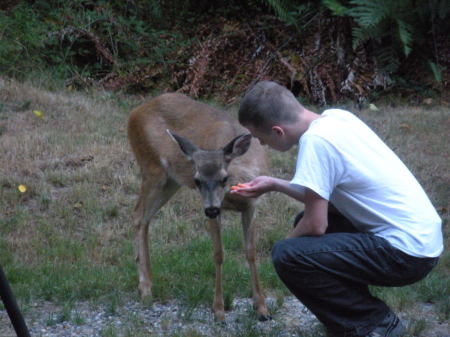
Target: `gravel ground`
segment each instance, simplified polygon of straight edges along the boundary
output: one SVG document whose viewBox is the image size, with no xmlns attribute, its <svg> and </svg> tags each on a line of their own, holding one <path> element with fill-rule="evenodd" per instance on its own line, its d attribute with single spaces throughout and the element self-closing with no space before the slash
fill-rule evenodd
<svg viewBox="0 0 450 337">
<path fill-rule="evenodd" d="M 137 302 L 129 302 L 113 310 L 107 306 L 93 306 L 87 303 L 78 303 L 64 314 L 64 309 L 48 302 L 33 303 L 27 306 L 24 313 L 32 337 L 74 337 L 135 336 L 220 336 L 245 336 L 242 331 L 250 331 L 252 336 L 278 336 L 283 337 L 298 336 L 323 336 L 322 329 L 315 317 L 298 301 L 293 297 L 286 297 L 282 305 L 277 305 L 276 300 L 272 298 L 267 299 L 271 312 L 275 312 L 272 320 L 265 322 L 256 322 L 250 299 L 237 299 L 233 302 L 232 309 L 226 314 L 226 324 L 215 324 L 210 308 L 204 307 L 190 309 L 182 306 L 176 301 L 163 304 L 155 303 L 150 307 L 146 307 Z M 424 304 L 415 307 L 413 312 L 399 314 L 402 318 L 415 322 L 416 329 L 410 328 L 410 336 L 435 337 L 450 337 L 450 327 L 449 322 L 439 322 L 433 306 Z M 15 336 L 7 315 L 5 311 L 0 311 L 0 337 L 6 337 Z"/>
</svg>

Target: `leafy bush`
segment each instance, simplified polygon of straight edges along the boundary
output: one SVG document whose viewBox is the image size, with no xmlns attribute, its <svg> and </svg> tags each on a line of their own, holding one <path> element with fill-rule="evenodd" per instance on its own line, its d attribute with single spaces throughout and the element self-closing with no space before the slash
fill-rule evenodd
<svg viewBox="0 0 450 337">
<path fill-rule="evenodd" d="M 65 79 L 101 79 L 112 71 L 127 72 L 142 64 L 162 64 L 168 61 L 168 55 L 176 50 L 179 45 L 180 36 L 177 32 L 165 29 L 168 24 L 162 18 L 160 2 L 156 0 L 132 1 L 88 1 L 84 0 L 64 1 L 60 0 L 42 1 L 22 1 L 9 12 L 0 12 L 0 30 L 4 43 L 0 51 L 0 70 L 14 76 L 26 75 L 30 69 L 40 68 L 50 70 L 58 77 Z"/>
<path fill-rule="evenodd" d="M 335 16 L 341 16 L 353 18 L 352 31 L 352 40 L 354 50 L 364 44 L 370 49 L 377 62 L 386 73 L 393 73 L 397 71 L 411 53 L 416 53 L 415 57 L 420 60 L 422 65 L 428 67 L 437 82 L 442 79 L 441 72 L 443 68 L 439 64 L 437 42 L 438 36 L 447 36 L 450 28 L 450 7 L 447 0 L 421 0 L 417 1 L 411 0 L 322 0 L 318 10 L 328 9 Z M 274 11 L 278 17 L 288 23 L 292 23 L 298 20 L 298 13 L 305 12 L 305 5 L 313 5 L 313 0 L 308 2 L 292 0 L 264 0 Z"/>
<path fill-rule="evenodd" d="M 341 3 L 336 0 L 324 0 L 323 3 L 337 15 L 348 16 L 352 17 L 356 24 L 353 28 L 353 44 L 354 48 L 370 40 L 376 58 L 386 71 L 392 73 L 398 69 L 403 59 L 409 56 L 413 49 L 419 53 L 428 60 L 434 60 L 436 56 L 432 54 L 436 51 L 433 45 L 436 41 L 427 41 L 430 32 L 437 29 L 437 19 L 445 20 L 449 13 L 449 7 L 444 5 L 445 0 L 425 1 L 401 0 L 394 1 L 384 0 L 373 1 L 369 0 L 351 0 Z"/>
<path fill-rule="evenodd" d="M 36 72 L 77 85 L 103 84 L 108 88 L 126 88 L 145 90 L 162 87 L 185 92 L 207 93 L 221 85 L 225 88 L 235 88 L 237 83 L 247 86 L 256 78 L 267 77 L 302 88 L 300 93 L 314 103 L 325 105 L 346 97 L 351 99 L 362 100 L 379 88 L 384 90 L 395 85 L 411 91 L 411 88 L 428 89 L 438 84 L 445 90 L 450 64 L 447 56 L 450 8 L 445 0 L 324 0 L 320 1 L 276 0 L 225 1 L 161 0 L 13 0 L 19 4 L 0 11 L 0 71 L 14 77 L 32 77 Z M 433 81 L 422 77 L 425 68 Z M 254 43 L 246 43 L 250 35 Z M 254 72 L 247 72 L 249 67 L 255 68 Z M 238 59 L 232 58 L 233 54 L 239 55 Z"/>
<path fill-rule="evenodd" d="M 0 72 L 11 74 L 26 74 L 31 68 L 42 65 L 41 52 L 44 48 L 45 42 L 45 26 L 35 12 L 25 4 L 22 3 L 17 6 L 8 14 L 4 11 L 0 11 L 0 39 L 1 43 L 0 54 Z"/>
</svg>

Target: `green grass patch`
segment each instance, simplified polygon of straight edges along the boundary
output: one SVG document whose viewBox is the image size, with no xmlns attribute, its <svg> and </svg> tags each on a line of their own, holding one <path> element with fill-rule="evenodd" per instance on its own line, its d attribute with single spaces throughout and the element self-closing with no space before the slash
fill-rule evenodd
<svg viewBox="0 0 450 337">
<path fill-rule="evenodd" d="M 137 268 L 134 259 L 132 213 L 139 188 L 138 172 L 126 138 L 126 121 L 129 108 L 139 102 L 137 98 L 123 98 L 102 92 L 81 93 L 45 91 L 29 85 L 0 79 L 1 126 L 0 158 L 0 262 L 18 299 L 22 301 L 41 299 L 65 303 L 86 300 L 108 304 L 112 313 L 120 304 L 120 299 L 137 299 Z M 181 300 L 192 307 L 199 305 L 211 305 L 213 299 L 215 272 L 212 246 L 197 192 L 183 189 L 156 216 L 150 228 L 151 259 L 153 270 L 153 292 L 155 301 Z M 376 130 L 410 167 L 429 195 L 444 221 L 445 247 L 449 246 L 449 204 L 450 197 L 449 152 L 447 141 L 449 108 L 443 107 L 428 108 L 418 107 L 392 108 L 380 106 L 380 112 L 364 110 L 358 114 Z M 286 197 L 273 193 L 261 199 L 256 218 L 258 267 L 262 285 L 266 294 L 275 295 L 281 305 L 283 296 L 290 294 L 278 278 L 272 266 L 270 255 L 273 244 L 287 234 L 301 205 Z M 437 267 L 421 282 L 403 288 L 373 288 L 375 293 L 397 309 L 409 309 L 421 302 L 435 303 L 440 319 L 448 321 L 450 309 L 448 302 L 449 294 L 450 256 L 447 247 Z M 239 214 L 226 212 L 223 216 L 223 239 L 224 251 L 223 282 L 226 307 L 230 308 L 234 297 L 251 297 L 250 277 L 243 247 L 243 237 Z M 291 177 L 295 163 L 295 150 L 285 154 L 268 151 L 273 175 L 287 179 Z M 38 120 L 31 111 L 40 108 L 47 118 Z M 104 335 L 123 335 L 124 331 L 116 331 L 112 328 L 104 330 Z M 24 194 L 18 191 L 19 183 L 28 186 Z M 297 336 L 308 336 L 307 332 L 299 332 Z M 255 333 L 246 329 L 249 336 Z"/>
<path fill-rule="evenodd" d="M 5 266 L 5 272 L 14 289 L 16 296 L 26 300 L 38 298 L 60 302 L 67 301 L 97 299 L 119 291 L 129 292 L 133 290 L 136 282 L 135 272 L 120 265 L 107 265 L 101 266 L 93 265 L 85 252 L 87 247 L 70 244 L 66 241 L 58 244 L 44 254 L 40 254 L 43 263 L 32 266 L 17 263 Z"/>
<path fill-rule="evenodd" d="M 152 251 L 153 281 L 153 292 L 155 299 L 166 300 L 175 298 L 184 300 L 188 305 L 195 306 L 202 304 L 210 305 L 213 299 L 214 291 L 215 269 L 212 242 L 207 234 L 203 234 L 184 245 L 171 247 L 163 246 L 154 247 Z M 229 308 L 233 297 L 251 297 L 250 275 L 242 244 L 242 236 L 239 228 L 224 229 L 223 238 L 224 248 L 223 279 L 223 287 L 225 304 Z M 258 262 L 261 281 L 265 287 L 269 286 L 282 287 L 281 283 L 277 283 L 274 277 L 274 272 L 268 256 L 260 258 Z"/>
</svg>

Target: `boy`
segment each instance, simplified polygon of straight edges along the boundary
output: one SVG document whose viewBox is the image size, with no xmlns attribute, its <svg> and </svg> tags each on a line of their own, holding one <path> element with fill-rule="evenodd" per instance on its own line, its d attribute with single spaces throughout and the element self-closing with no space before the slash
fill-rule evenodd
<svg viewBox="0 0 450 337">
<path fill-rule="evenodd" d="M 405 326 L 384 302 L 370 294 L 368 285 L 389 286 L 401 286 L 413 283 L 425 277 L 436 264 L 443 249 L 441 220 L 421 186 L 402 162 L 370 128 L 350 112 L 338 109 L 326 110 L 320 115 L 304 108 L 289 90 L 273 82 L 265 81 L 256 84 L 244 97 L 239 110 L 239 120 L 261 143 L 283 152 L 299 144 L 296 172 L 291 181 L 265 176 L 258 177 L 246 183 L 250 186 L 231 191 L 245 197 L 255 197 L 270 191 L 282 192 L 304 203 L 304 212 L 297 216 L 294 228 L 285 239 L 275 243 L 272 252 L 273 262 L 278 275 L 291 292 L 324 324 L 330 336 L 373 337 L 398 337 L 404 334 Z"/>
</svg>

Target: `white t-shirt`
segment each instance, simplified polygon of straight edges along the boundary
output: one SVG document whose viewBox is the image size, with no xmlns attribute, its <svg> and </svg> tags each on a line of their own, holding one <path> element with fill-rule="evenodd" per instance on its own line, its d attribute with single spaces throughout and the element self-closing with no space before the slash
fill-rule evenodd
<svg viewBox="0 0 450 337">
<path fill-rule="evenodd" d="M 338 109 L 331 109 L 323 112 L 322 117 L 313 121 L 308 129 L 300 138 L 296 172 L 291 183 L 311 189 L 325 199 L 329 201 L 362 232 L 369 232 L 386 239 L 396 248 L 410 255 L 420 257 L 437 257 L 443 250 L 443 242 L 440 218 L 423 189 L 412 174 L 392 150 L 364 123 L 350 112 Z"/>
</svg>

